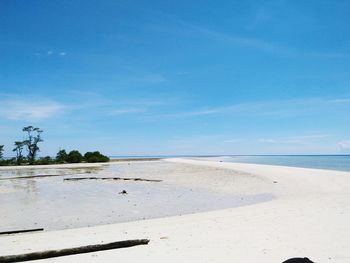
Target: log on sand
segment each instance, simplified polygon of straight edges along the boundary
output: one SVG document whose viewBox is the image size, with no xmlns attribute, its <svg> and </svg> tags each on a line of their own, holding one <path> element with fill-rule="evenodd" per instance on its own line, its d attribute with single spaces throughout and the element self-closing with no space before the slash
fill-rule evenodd
<svg viewBox="0 0 350 263">
<path fill-rule="evenodd" d="M 15 255 L 4 256 L 0 256 L 0 263 L 19 262 L 44 259 L 71 255 L 101 251 L 114 249 L 125 248 L 140 245 L 147 245 L 150 240 L 146 239 L 136 239 L 134 240 L 129 240 L 121 241 L 110 243 L 93 245 L 62 249 L 58 250 L 51 250 Z"/>
<path fill-rule="evenodd" d="M 45 229 L 41 228 L 38 228 L 34 229 L 25 229 L 8 231 L 0 232 L 0 235 L 4 235 L 15 234 L 22 233 L 31 232 L 42 231 Z"/>
<path fill-rule="evenodd" d="M 113 177 L 78 177 L 76 178 L 65 178 L 64 181 L 70 181 L 87 180 L 116 180 L 133 181 L 137 181 L 154 182 L 161 182 L 162 180 L 145 179 L 141 178 L 131 178 Z"/>
<path fill-rule="evenodd" d="M 26 179 L 39 178 L 54 177 L 61 176 L 74 175 L 72 174 L 64 174 L 60 175 L 56 174 L 46 174 L 44 175 L 40 175 L 26 176 L 10 177 L 0 178 L 0 180 L 4 180 L 19 179 Z"/>
</svg>

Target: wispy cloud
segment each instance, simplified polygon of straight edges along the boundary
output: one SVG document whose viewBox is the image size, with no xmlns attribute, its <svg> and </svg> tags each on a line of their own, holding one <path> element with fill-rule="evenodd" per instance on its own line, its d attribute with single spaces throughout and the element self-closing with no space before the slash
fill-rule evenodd
<svg viewBox="0 0 350 263">
<path fill-rule="evenodd" d="M 156 73 L 140 72 L 134 72 L 130 73 L 121 75 L 115 77 L 115 84 L 120 86 L 123 87 L 130 87 L 130 86 L 134 87 L 135 85 L 140 86 L 163 84 L 163 83 L 168 81 L 168 78 L 164 74 L 155 72 Z"/>
<path fill-rule="evenodd" d="M 150 74 L 146 75 L 137 79 L 139 81 L 153 84 L 165 82 L 166 80 L 166 79 L 163 75 L 159 74 Z"/>
<path fill-rule="evenodd" d="M 202 34 L 207 37 L 213 40 L 219 41 L 243 47 L 257 50 L 272 54 L 283 56 L 303 57 L 322 58 L 346 58 L 350 57 L 350 53 L 340 52 L 329 52 L 325 51 L 321 52 L 317 52 L 308 50 L 303 50 L 281 45 L 274 42 L 261 39 L 232 34 L 229 34 L 213 30 L 208 29 L 204 27 L 195 25 L 189 23 L 181 22 L 181 24 L 197 32 Z"/>
<path fill-rule="evenodd" d="M 226 115 L 230 115 L 239 114 L 244 115 L 265 116 L 276 117 L 299 116 L 312 115 L 321 112 L 329 111 L 331 112 L 341 110 L 339 111 L 349 110 L 350 104 L 350 98 L 305 98 L 303 99 L 285 100 L 265 101 L 251 102 L 235 104 L 223 106 L 202 108 L 203 109 L 196 109 L 174 113 L 164 114 L 159 117 L 168 118 L 197 117 L 205 116 Z"/>
<path fill-rule="evenodd" d="M 112 116 L 123 115 L 130 114 L 141 113 L 146 111 L 146 109 L 142 108 L 124 108 L 122 109 L 115 109 L 108 112 L 108 115 Z"/>
<path fill-rule="evenodd" d="M 331 134 L 313 134 L 309 135 L 306 135 L 292 136 L 289 138 L 296 139 L 301 139 L 299 140 L 308 139 L 319 139 L 328 138 L 334 136 Z"/>
<path fill-rule="evenodd" d="M 338 145 L 341 150 L 350 150 L 350 140 L 345 140 L 338 142 Z"/>
<path fill-rule="evenodd" d="M 10 99 L 8 100 L 0 100 L 1 107 L 0 110 L 0 118 L 8 120 L 15 120 L 36 121 L 51 118 L 58 114 L 63 112 L 66 106 L 57 102 L 51 101 L 50 100 L 44 101 L 41 99 L 26 100 L 24 99 Z"/>
<path fill-rule="evenodd" d="M 74 92 L 85 99 L 76 101 L 70 108 L 72 110 L 90 110 L 89 119 L 93 116 L 112 116 L 133 115 L 138 121 L 145 122 L 150 122 L 162 120 L 168 120 L 198 118 L 216 117 L 221 116 L 232 117 L 236 116 L 257 117 L 274 119 L 318 116 L 321 114 L 342 114 L 350 111 L 350 98 L 309 98 L 289 100 L 259 101 L 233 104 L 214 107 L 207 107 L 195 108 L 191 107 L 188 101 L 170 96 L 157 95 L 155 98 L 113 98 L 101 97 L 97 94 L 88 92 L 84 93 Z M 317 134 L 315 135 L 306 135 L 302 138 L 299 137 L 289 138 L 291 142 L 301 139 L 307 139 L 324 138 L 330 135 L 325 134 Z"/>
<path fill-rule="evenodd" d="M 250 22 L 245 28 L 249 30 L 253 30 L 258 27 L 265 24 L 267 22 L 272 21 L 272 17 L 270 13 L 263 7 L 259 8 L 253 18 Z"/>
<path fill-rule="evenodd" d="M 274 54 L 282 55 L 286 56 L 287 55 L 294 55 L 297 51 L 291 48 L 281 46 L 274 43 L 259 39 L 255 38 L 251 38 L 238 35 L 224 33 L 208 29 L 204 27 L 191 24 L 185 22 L 181 22 L 182 25 L 187 27 L 213 40 L 214 40 L 244 47 L 251 48 L 262 51 Z"/>
<path fill-rule="evenodd" d="M 145 108 L 145 107 L 149 108 L 154 107 L 161 107 L 169 105 L 174 105 L 180 103 L 181 101 L 180 99 L 172 96 L 165 96 L 168 94 L 157 94 L 157 96 L 152 97 L 138 98 L 140 97 L 124 98 L 120 98 L 116 100 L 113 100 L 113 103 L 116 104 L 126 106 L 136 107 L 140 108 L 141 107 Z"/>
<path fill-rule="evenodd" d="M 233 139 L 229 139 L 222 141 L 225 143 L 236 143 L 245 141 L 245 139 L 240 138 L 237 138 Z"/>
<path fill-rule="evenodd" d="M 198 34 L 214 41 L 218 41 L 230 45 L 253 49 L 267 53 L 280 56 L 295 57 L 326 58 L 324 59 L 345 58 L 349 58 L 350 54 L 347 52 L 321 51 L 317 52 L 313 50 L 304 50 L 283 45 L 274 41 L 258 38 L 249 37 L 249 36 L 241 34 L 223 32 L 201 25 L 185 21 L 175 16 L 163 12 L 152 10 L 150 13 L 157 16 L 161 19 L 165 20 L 164 24 L 169 26 L 157 26 L 152 29 L 158 31 L 161 29 L 162 32 L 176 32 L 174 33 L 185 32 L 188 36 L 190 31 L 193 35 Z M 270 15 L 264 11 L 257 14 L 255 21 L 248 27 L 255 27 L 257 24 L 270 19 Z"/>
<path fill-rule="evenodd" d="M 183 75 L 187 75 L 191 74 L 187 71 L 178 71 L 180 72 L 176 72 L 175 74 L 181 76 Z"/>
<path fill-rule="evenodd" d="M 289 136 L 285 137 L 273 138 L 263 138 L 256 140 L 260 143 L 271 144 L 308 144 L 308 143 L 317 141 L 334 136 L 330 134 L 307 134 L 305 135 Z"/>
<path fill-rule="evenodd" d="M 107 95 L 96 92 L 75 90 L 72 90 L 68 93 L 74 95 L 70 102 L 69 111 L 75 111 L 77 116 L 81 118 L 88 119 L 105 117 L 129 115 L 134 118 L 138 118 L 139 121 L 152 114 L 165 110 L 172 105 L 178 105 L 180 100 L 178 98 L 164 94 L 158 94 L 154 96 L 147 97 L 129 96 L 117 95 L 119 96 Z M 89 112 L 89 114 L 85 113 Z"/>
<path fill-rule="evenodd" d="M 37 56 L 45 55 L 48 56 L 66 56 L 67 54 L 67 52 L 63 51 L 59 52 L 55 52 L 52 50 L 47 50 L 49 51 L 44 52 L 46 51 L 42 52 L 39 52 L 33 53 Z"/>
</svg>

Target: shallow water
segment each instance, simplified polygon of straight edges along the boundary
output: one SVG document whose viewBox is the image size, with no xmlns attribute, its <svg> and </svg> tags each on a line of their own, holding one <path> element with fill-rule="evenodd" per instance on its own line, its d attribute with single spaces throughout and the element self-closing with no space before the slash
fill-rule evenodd
<svg viewBox="0 0 350 263">
<path fill-rule="evenodd" d="M 350 171 L 350 155 L 275 155 L 255 156 L 244 155 L 240 156 L 232 156 L 212 157 L 208 157 L 204 159 L 210 159 L 219 160 L 227 162 L 249 163 L 256 164 L 278 165 L 285 166 L 298 167 L 318 169 L 336 170 L 343 171 Z"/>
<path fill-rule="evenodd" d="M 0 231 L 41 227 L 48 230 L 72 228 L 114 223 L 178 215 L 241 206 L 270 200 L 274 197 L 268 194 L 240 195 L 215 191 L 209 191 L 189 186 L 175 184 L 169 179 L 178 176 L 178 164 L 159 162 L 151 164 L 134 164 L 130 166 L 126 164 L 110 165 L 97 169 L 86 168 L 80 169 L 40 169 L 0 171 L 0 178 L 10 178 L 16 176 L 59 174 L 63 176 L 25 179 L 12 179 L 0 180 Z M 162 178 L 163 182 L 115 181 L 88 180 L 80 181 L 63 181 L 63 178 L 94 176 L 140 177 L 158 179 L 157 174 Z M 197 166 L 192 169 L 198 173 L 203 172 L 206 168 Z M 126 190 L 128 194 L 119 194 L 122 190 Z M 218 170 L 214 174 L 219 176 L 222 171 Z"/>
</svg>

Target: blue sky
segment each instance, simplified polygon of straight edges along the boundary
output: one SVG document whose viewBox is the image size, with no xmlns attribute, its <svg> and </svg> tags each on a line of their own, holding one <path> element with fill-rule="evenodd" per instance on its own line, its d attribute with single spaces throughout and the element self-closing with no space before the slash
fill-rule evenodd
<svg viewBox="0 0 350 263">
<path fill-rule="evenodd" d="M 0 144 L 5 144 L 7 155 L 11 155 L 13 141 L 23 138 L 21 128 L 29 124 L 44 129 L 41 155 L 53 155 L 61 148 L 85 151 L 98 149 L 109 155 L 236 154 L 323 154 L 350 153 L 350 28 L 350 1 L 299 0 L 247 1 L 90 1 L 38 1 L 0 0 Z"/>
</svg>

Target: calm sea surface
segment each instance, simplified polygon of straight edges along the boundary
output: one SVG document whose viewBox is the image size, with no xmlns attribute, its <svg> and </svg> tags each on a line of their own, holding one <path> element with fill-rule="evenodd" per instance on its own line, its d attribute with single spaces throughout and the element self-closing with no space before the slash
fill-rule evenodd
<svg viewBox="0 0 350 263">
<path fill-rule="evenodd" d="M 219 159 L 226 162 L 234 162 L 245 163 L 260 164 L 277 165 L 309 168 L 324 169 L 344 171 L 350 171 L 350 155 L 277 155 L 268 155 L 270 156 L 264 155 L 266 156 L 230 156 L 216 157 Z"/>
<path fill-rule="evenodd" d="M 226 162 L 251 163 L 254 164 L 259 164 L 276 165 L 298 167 L 319 169 L 323 169 L 345 171 L 350 171 L 350 155 L 245 155 L 223 156 L 165 156 L 159 155 L 161 156 L 111 156 L 111 158 L 134 158 L 155 157 L 162 158 L 183 157 L 196 158 L 206 158 L 214 160 L 220 160 Z"/>
</svg>

